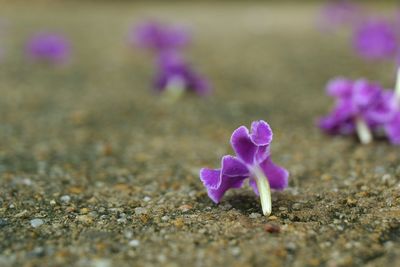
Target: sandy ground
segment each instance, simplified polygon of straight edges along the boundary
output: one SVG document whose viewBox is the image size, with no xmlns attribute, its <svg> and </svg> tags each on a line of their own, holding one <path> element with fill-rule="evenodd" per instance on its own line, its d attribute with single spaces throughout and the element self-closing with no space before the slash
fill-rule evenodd
<svg viewBox="0 0 400 267">
<path fill-rule="evenodd" d="M 394 84 L 394 68 L 389 62 L 367 64 L 351 54 L 346 33 L 325 35 L 318 32 L 314 24 L 316 5 L 217 4 L 121 5 L 88 5 L 40 6 L 6 5 L 0 9 L 0 15 L 7 23 L 6 38 L 3 42 L 7 55 L 0 68 L 0 266 L 330 266 L 400 266 L 400 151 L 382 139 L 369 146 L 360 146 L 355 138 L 333 138 L 322 135 L 315 126 L 315 118 L 326 113 L 332 103 L 322 89 L 332 76 L 345 75 L 354 78 L 363 76 L 381 81 L 388 88 Z M 211 203 L 198 177 L 200 167 L 218 167 L 221 155 L 232 153 L 229 143 L 230 134 L 237 127 L 259 119 L 268 120 L 274 131 L 272 158 L 291 172 L 290 185 L 286 191 L 273 194 L 273 217 L 262 217 L 259 201 L 248 187 L 228 193 L 220 205 Z M 194 65 L 214 83 L 215 94 L 207 100 L 188 95 L 170 106 L 149 92 L 154 63 L 151 56 L 127 47 L 124 41 L 130 25 L 150 16 L 189 25 L 195 34 L 194 45 L 185 52 Z M 61 30 L 74 42 L 74 58 L 69 66 L 56 68 L 28 63 L 21 53 L 25 39 L 38 29 Z"/>
</svg>

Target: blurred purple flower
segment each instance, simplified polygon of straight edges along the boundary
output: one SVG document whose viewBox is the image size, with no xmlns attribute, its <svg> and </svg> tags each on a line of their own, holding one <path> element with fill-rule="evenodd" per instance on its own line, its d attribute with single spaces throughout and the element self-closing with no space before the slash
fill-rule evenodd
<svg viewBox="0 0 400 267">
<path fill-rule="evenodd" d="M 62 64 L 67 63 L 70 58 L 71 54 L 71 46 L 69 41 L 63 36 L 59 34 L 55 33 L 42 32 L 36 34 L 29 39 L 26 45 L 26 50 L 27 56 L 33 60 L 37 61 L 50 63 L 55 64 Z"/>
<path fill-rule="evenodd" d="M 332 112 L 327 116 L 320 119 L 319 126 L 325 133 L 335 135 L 347 135 L 357 133 L 363 143 L 368 143 L 372 137 L 370 131 L 378 128 L 389 119 L 391 111 L 388 100 L 391 96 L 392 92 L 385 92 L 381 86 L 377 84 L 366 81 L 368 80 L 361 79 L 354 81 L 342 78 L 337 78 L 328 83 L 327 88 L 327 94 L 336 98 L 336 104 Z"/>
<path fill-rule="evenodd" d="M 158 22 L 153 22 L 144 23 L 134 28 L 130 34 L 128 42 L 134 45 L 137 45 L 142 48 L 150 49 L 156 52 L 162 52 L 182 48 L 186 46 L 190 41 L 190 36 L 188 32 L 184 29 L 182 27 L 165 25 Z"/>
<path fill-rule="evenodd" d="M 360 7 L 354 3 L 350 1 L 342 0 L 336 1 L 330 1 L 322 7 L 319 17 L 318 21 L 318 25 L 323 31 L 327 31 L 336 30 L 338 27 L 355 24 L 360 18 L 362 12 Z"/>
<path fill-rule="evenodd" d="M 208 95 L 211 91 L 211 87 L 207 80 L 194 71 L 189 64 L 188 64 L 176 53 L 169 52 L 161 54 L 158 63 L 159 71 L 156 76 L 154 84 L 156 90 L 160 92 L 167 90 L 186 90 L 195 92 L 199 95 L 204 96 Z"/>
<path fill-rule="evenodd" d="M 385 125 L 385 127 L 384 127 L 388 138 L 392 144 L 396 145 L 400 145 L 400 111 L 398 108 L 397 111 L 393 116 Z"/>
<path fill-rule="evenodd" d="M 230 142 L 237 156 L 227 155 L 221 158 L 221 169 L 212 169 L 204 168 L 200 170 L 200 178 L 204 185 L 207 189 L 208 195 L 215 203 L 219 203 L 221 199 L 227 190 L 237 188 L 241 188 L 245 179 L 249 178 L 249 184 L 257 195 L 260 195 L 262 208 L 264 215 L 269 215 L 271 211 L 271 207 L 270 188 L 281 190 L 287 187 L 289 174 L 287 170 L 273 163 L 271 159 L 270 150 L 270 146 L 273 136 L 270 126 L 263 120 L 252 122 L 251 132 L 244 126 L 240 127 L 233 132 Z"/>
<path fill-rule="evenodd" d="M 364 58 L 367 59 L 377 60 L 382 59 L 393 59 L 399 51 L 399 42 L 398 35 L 393 24 L 385 20 L 381 19 L 369 19 L 358 26 L 355 31 L 353 37 L 353 44 L 354 48 L 359 55 Z"/>
</svg>

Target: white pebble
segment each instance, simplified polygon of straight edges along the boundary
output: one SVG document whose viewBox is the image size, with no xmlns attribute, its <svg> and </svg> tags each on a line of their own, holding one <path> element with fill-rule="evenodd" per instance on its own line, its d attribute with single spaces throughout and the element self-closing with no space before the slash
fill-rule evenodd
<svg viewBox="0 0 400 267">
<path fill-rule="evenodd" d="M 148 202 L 152 199 L 151 198 L 147 196 L 142 199 L 146 202 Z"/>
<path fill-rule="evenodd" d="M 132 239 L 129 243 L 129 246 L 134 247 L 138 247 L 140 245 L 140 241 L 135 239 L 133 241 Z"/>
<path fill-rule="evenodd" d="M 31 226 L 35 228 L 36 228 L 42 225 L 44 222 L 42 219 L 32 219 L 30 222 Z"/>
<path fill-rule="evenodd" d="M 142 207 L 138 207 L 134 209 L 136 215 L 147 214 L 147 209 Z"/>
<path fill-rule="evenodd" d="M 261 217 L 261 214 L 257 213 L 251 213 L 249 216 L 250 218 L 255 219 Z"/>
<path fill-rule="evenodd" d="M 70 202 L 71 198 L 69 195 L 64 195 L 60 197 L 60 200 L 65 203 L 66 203 Z"/>
</svg>

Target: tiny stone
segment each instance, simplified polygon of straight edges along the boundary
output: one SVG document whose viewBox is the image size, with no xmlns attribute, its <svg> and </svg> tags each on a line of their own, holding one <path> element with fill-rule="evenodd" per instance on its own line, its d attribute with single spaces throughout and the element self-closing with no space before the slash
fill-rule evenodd
<svg viewBox="0 0 400 267">
<path fill-rule="evenodd" d="M 51 203 L 49 204 L 53 206 L 56 205 L 56 201 L 54 200 L 52 200 L 48 203 Z"/>
<path fill-rule="evenodd" d="M 288 209 L 285 207 L 279 207 L 279 211 L 286 211 Z"/>
<path fill-rule="evenodd" d="M 42 219 L 32 219 L 30 222 L 30 223 L 33 228 L 36 228 L 42 225 L 44 222 Z"/>
<path fill-rule="evenodd" d="M 167 216 L 164 216 L 160 219 L 163 221 L 167 221 L 171 218 L 170 217 L 166 215 Z"/>
<path fill-rule="evenodd" d="M 269 233 L 279 233 L 280 231 L 280 227 L 278 225 L 272 224 L 267 224 L 264 226 L 264 230 Z"/>
<path fill-rule="evenodd" d="M 152 199 L 150 197 L 146 196 L 142 199 L 146 202 L 148 202 Z"/>
<path fill-rule="evenodd" d="M 24 210 L 20 212 L 17 214 L 13 216 L 16 218 L 22 218 L 27 217 L 28 213 L 28 211 L 26 210 Z"/>
<path fill-rule="evenodd" d="M 147 209 L 142 207 L 138 207 L 134 209 L 136 215 L 148 214 L 147 213 Z"/>
<path fill-rule="evenodd" d="M 261 217 L 261 214 L 257 213 L 251 213 L 249 216 L 250 218 L 255 219 Z"/>
<path fill-rule="evenodd" d="M 129 243 L 129 246 L 134 247 L 138 247 L 140 245 L 140 241 L 135 239 L 133 241 L 132 239 Z"/>
<path fill-rule="evenodd" d="M 0 218 L 0 229 L 8 224 L 7 220 Z"/>
<path fill-rule="evenodd" d="M 286 249 L 290 250 L 291 251 L 295 251 L 296 249 L 296 244 L 292 242 L 290 242 L 286 244 Z"/>
<path fill-rule="evenodd" d="M 269 215 L 268 220 L 273 221 L 271 220 L 276 220 L 279 218 L 273 215 L 271 216 L 270 217 Z"/>
<path fill-rule="evenodd" d="M 129 230 L 125 231 L 124 234 L 125 238 L 129 239 L 133 237 L 133 232 Z"/>
<path fill-rule="evenodd" d="M 179 207 L 179 210 L 183 211 L 181 212 L 186 212 L 192 209 L 192 206 L 188 205 L 183 205 Z"/>
<path fill-rule="evenodd" d="M 233 247 L 231 250 L 232 255 L 234 256 L 238 256 L 239 255 L 241 251 L 239 247 Z"/>
<path fill-rule="evenodd" d="M 65 203 L 66 203 L 70 202 L 71 198 L 69 195 L 64 195 L 60 197 L 60 200 Z"/>
<path fill-rule="evenodd" d="M 295 210 L 297 211 L 300 210 L 301 210 L 301 204 L 299 203 L 294 203 L 292 207 L 294 211 Z"/>
</svg>

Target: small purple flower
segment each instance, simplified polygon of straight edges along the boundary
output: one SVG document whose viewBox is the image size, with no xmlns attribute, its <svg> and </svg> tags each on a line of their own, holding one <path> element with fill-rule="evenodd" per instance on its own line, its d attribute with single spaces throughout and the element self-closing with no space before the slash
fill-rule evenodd
<svg viewBox="0 0 400 267">
<path fill-rule="evenodd" d="M 237 156 L 227 155 L 221 158 L 221 169 L 213 169 L 203 168 L 200 172 L 200 178 L 204 185 L 207 189 L 208 195 L 215 203 L 219 203 L 221 199 L 227 190 L 237 188 L 241 188 L 245 179 L 249 178 L 249 183 L 256 194 L 260 196 L 263 213 L 268 216 L 271 212 L 271 203 L 270 188 L 281 190 L 287 187 L 289 174 L 287 170 L 273 163 L 271 159 L 270 150 L 273 134 L 269 124 L 261 120 L 252 123 L 251 128 L 251 132 L 244 126 L 240 127 L 233 132 L 230 142 Z"/>
<path fill-rule="evenodd" d="M 165 25 L 154 21 L 144 23 L 133 29 L 129 37 L 129 42 L 134 45 L 138 45 L 139 47 L 144 48 L 150 49 L 156 52 L 161 52 L 173 50 L 185 47 L 190 41 L 190 36 L 188 32 L 181 27 Z"/>
<path fill-rule="evenodd" d="M 341 0 L 336 1 L 329 1 L 321 10 L 318 21 L 318 25 L 323 31 L 327 30 L 329 31 L 334 30 L 341 26 L 351 25 L 355 23 L 359 20 L 361 13 L 361 8 L 357 5 L 351 1 Z"/>
<path fill-rule="evenodd" d="M 169 90 L 180 93 L 185 90 L 192 91 L 202 96 L 206 96 L 211 92 L 211 88 L 207 80 L 193 70 L 178 54 L 169 52 L 167 53 L 163 53 L 160 57 L 158 63 L 159 70 L 156 76 L 154 85 L 156 90 L 160 92 L 164 91 Z"/>
<path fill-rule="evenodd" d="M 332 112 L 327 116 L 320 119 L 319 126 L 324 132 L 334 135 L 348 135 L 357 132 L 362 143 L 369 143 L 372 139 L 372 135 L 370 130 L 374 130 L 382 125 L 387 119 L 390 108 L 387 104 L 388 94 L 384 92 L 381 86 L 377 84 L 368 82 L 367 80 L 362 79 L 355 81 L 342 78 L 337 78 L 328 83 L 327 90 L 327 94 L 336 98 L 336 104 Z"/>
<path fill-rule="evenodd" d="M 398 111 L 392 118 L 389 122 L 385 124 L 385 130 L 388 138 L 392 144 L 396 145 L 400 145 L 400 111 Z"/>
<path fill-rule="evenodd" d="M 385 102 L 389 111 L 385 114 L 387 115 L 386 120 L 384 125 L 384 129 L 390 142 L 395 145 L 400 145 L 400 67 L 397 73 L 397 82 L 396 86 L 395 91 L 388 94 Z"/>
<path fill-rule="evenodd" d="M 358 26 L 355 31 L 353 37 L 353 44 L 354 48 L 358 54 L 362 57 L 366 59 L 374 60 L 385 59 L 393 59 L 399 50 L 399 42 L 398 35 L 393 24 L 385 20 L 381 19 L 369 19 Z"/>
<path fill-rule="evenodd" d="M 27 56 L 33 60 L 38 61 L 56 64 L 63 64 L 67 62 L 70 58 L 71 54 L 71 46 L 69 41 L 63 36 L 59 34 L 55 33 L 49 33 L 44 32 L 36 34 L 30 38 L 26 46 L 26 50 Z"/>
</svg>

